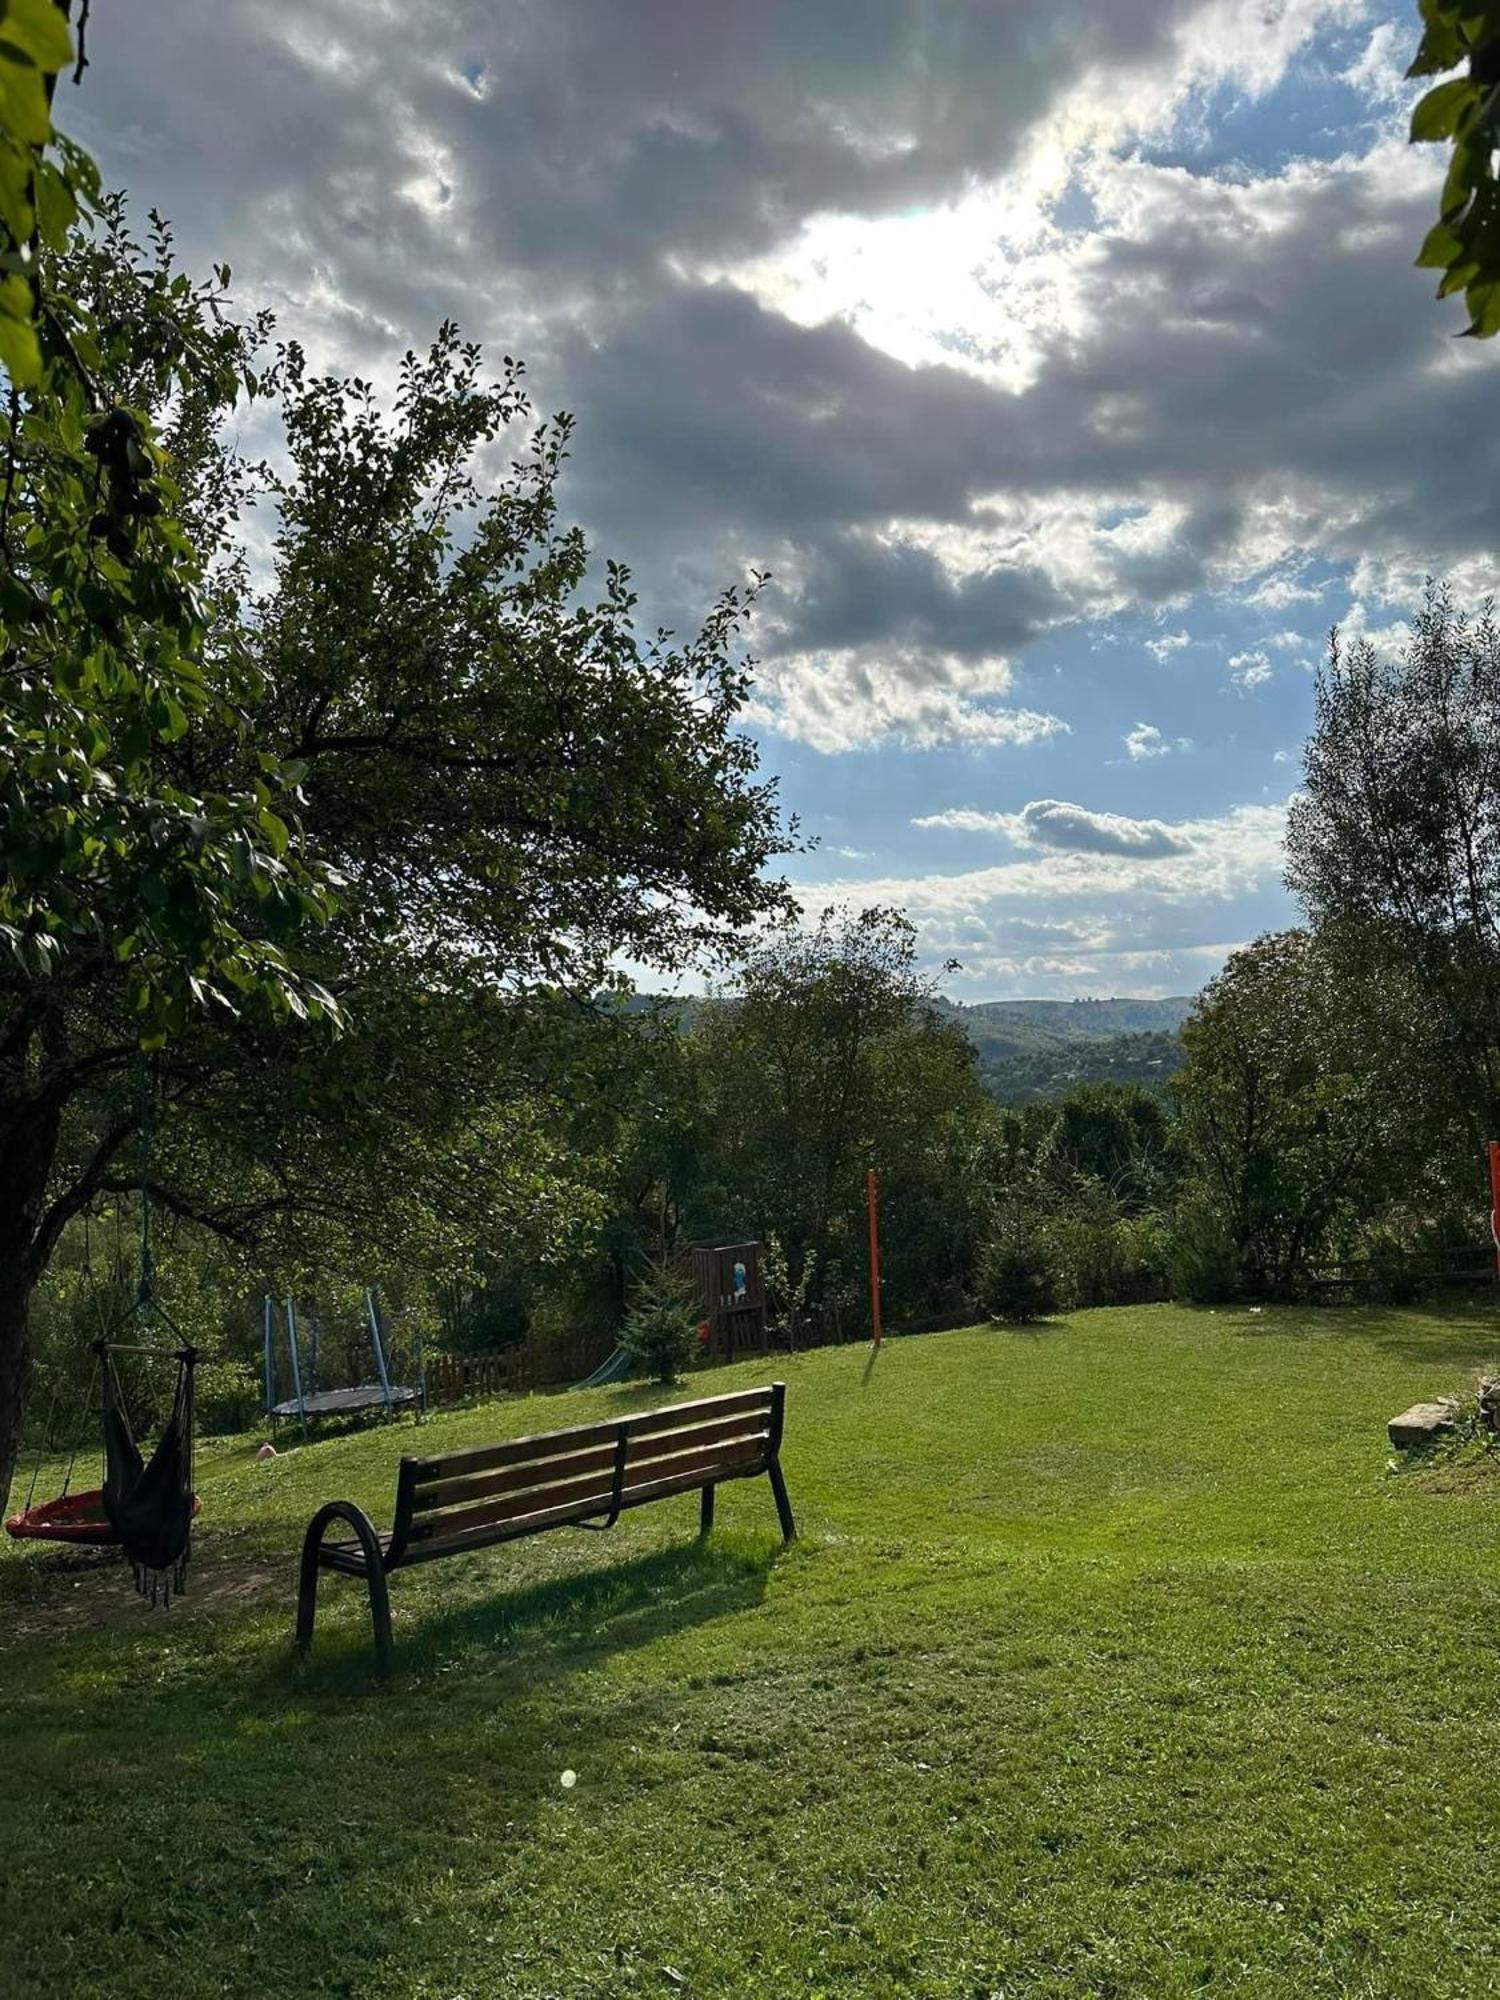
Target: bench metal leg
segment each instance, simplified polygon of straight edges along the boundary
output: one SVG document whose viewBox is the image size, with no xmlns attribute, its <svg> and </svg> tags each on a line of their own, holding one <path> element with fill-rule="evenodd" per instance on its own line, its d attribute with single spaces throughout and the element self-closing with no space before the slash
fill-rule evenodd
<svg viewBox="0 0 1500 2000">
<path fill-rule="evenodd" d="M 768 1474 L 772 1488 L 784 1541 L 789 1542 L 796 1538 L 796 1527 L 782 1471 L 778 1457 L 772 1457 L 768 1467 Z"/>
<path fill-rule="evenodd" d="M 387 1579 L 383 1567 L 377 1566 L 370 1571 L 368 1580 L 373 1633 L 381 1674 L 389 1676 L 393 1670 L 393 1644 Z"/>
<path fill-rule="evenodd" d="M 706 1537 L 713 1529 L 715 1505 L 715 1487 L 711 1483 L 701 1488 L 700 1505 L 700 1536 Z"/>
<path fill-rule="evenodd" d="M 304 1653 L 310 1649 L 315 1622 L 317 1586 L 319 1573 L 317 1541 L 310 1528 L 304 1540 L 300 1564 L 296 1625 L 294 1642 L 298 1650 Z"/>
<path fill-rule="evenodd" d="M 389 1674 L 394 1666 L 388 1587 L 379 1540 L 370 1520 L 354 1502 L 332 1501 L 319 1510 L 306 1530 L 301 1557 L 295 1643 L 303 1653 L 310 1649 L 315 1623 L 320 1548 L 329 1526 L 341 1520 L 353 1528 L 364 1554 L 374 1641 L 382 1673 Z"/>
</svg>

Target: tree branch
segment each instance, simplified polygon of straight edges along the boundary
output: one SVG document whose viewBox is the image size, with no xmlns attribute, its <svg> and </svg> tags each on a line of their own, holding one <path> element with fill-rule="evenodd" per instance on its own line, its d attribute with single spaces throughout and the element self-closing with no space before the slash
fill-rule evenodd
<svg viewBox="0 0 1500 2000">
<path fill-rule="evenodd" d="M 33 1270 L 39 1275 L 44 1271 L 64 1227 L 110 1184 L 105 1177 L 110 1164 L 137 1129 L 137 1118 L 132 1114 L 119 1120 L 106 1131 L 91 1159 L 70 1188 L 56 1198 L 44 1212 L 33 1236 L 28 1256 Z"/>
</svg>

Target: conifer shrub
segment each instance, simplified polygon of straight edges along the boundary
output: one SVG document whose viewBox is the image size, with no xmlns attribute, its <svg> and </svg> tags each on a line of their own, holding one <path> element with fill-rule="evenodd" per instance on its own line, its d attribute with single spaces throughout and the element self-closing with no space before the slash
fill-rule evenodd
<svg viewBox="0 0 1500 2000">
<path fill-rule="evenodd" d="M 981 1250 L 977 1276 L 978 1303 L 994 1322 L 1005 1324 L 1026 1324 L 1041 1319 L 1057 1309 L 1059 1298 L 1057 1274 L 1052 1250 L 1040 1229 L 1026 1217 L 1014 1216 L 1004 1218 Z"/>
<path fill-rule="evenodd" d="M 664 1262 L 651 1266 L 639 1284 L 621 1332 L 621 1341 L 638 1370 L 665 1385 L 674 1383 L 697 1349 L 696 1321 L 686 1284 Z"/>
</svg>

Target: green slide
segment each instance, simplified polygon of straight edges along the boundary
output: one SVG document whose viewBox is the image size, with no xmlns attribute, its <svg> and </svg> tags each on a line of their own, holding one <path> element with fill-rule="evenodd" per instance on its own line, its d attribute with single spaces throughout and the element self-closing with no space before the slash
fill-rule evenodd
<svg viewBox="0 0 1500 2000">
<path fill-rule="evenodd" d="M 622 1380 L 629 1374 L 633 1359 L 623 1346 L 618 1348 L 578 1387 L 587 1388 L 611 1385 Z"/>
</svg>

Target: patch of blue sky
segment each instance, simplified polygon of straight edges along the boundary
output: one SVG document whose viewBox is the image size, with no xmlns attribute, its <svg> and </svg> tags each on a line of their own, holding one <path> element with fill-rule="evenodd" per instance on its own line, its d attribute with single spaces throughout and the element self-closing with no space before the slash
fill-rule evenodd
<svg viewBox="0 0 1500 2000">
<path fill-rule="evenodd" d="M 1302 570 L 1295 587 L 1319 595 L 1267 606 L 1244 596 L 1204 594 L 1165 614 L 1128 613 L 1064 629 L 1038 641 L 1018 664 L 1008 693 L 981 706 L 1019 706 L 1055 714 L 1066 730 L 1026 743 L 965 742 L 920 749 L 894 740 L 830 755 L 763 730 L 766 764 L 781 774 L 783 797 L 820 849 L 793 865 L 798 880 L 846 880 L 854 898 L 860 882 L 990 866 L 1006 851 L 991 832 L 946 830 L 939 845 L 915 821 L 956 808 L 1011 815 L 1038 798 L 1082 802 L 1092 810 L 1172 822 L 1216 820 L 1240 807 L 1283 802 L 1295 787 L 1302 743 L 1312 722 L 1315 675 L 1331 620 L 1348 607 L 1347 576 L 1329 565 Z M 1271 884 L 1257 901 L 1258 919 L 1287 921 L 1288 904 Z"/>
<path fill-rule="evenodd" d="M 1412 7 L 1372 6 L 1359 22 L 1331 27 L 1287 67 L 1277 85 L 1261 95 L 1250 95 L 1237 83 L 1223 82 L 1192 100 L 1168 140 L 1138 149 L 1148 162 L 1231 178 L 1275 174 L 1294 161 L 1328 161 L 1365 148 L 1391 129 L 1392 102 L 1387 87 L 1414 50 L 1419 30 Z"/>
</svg>

